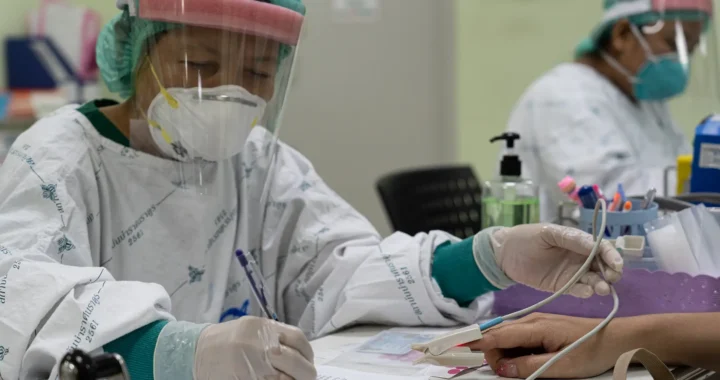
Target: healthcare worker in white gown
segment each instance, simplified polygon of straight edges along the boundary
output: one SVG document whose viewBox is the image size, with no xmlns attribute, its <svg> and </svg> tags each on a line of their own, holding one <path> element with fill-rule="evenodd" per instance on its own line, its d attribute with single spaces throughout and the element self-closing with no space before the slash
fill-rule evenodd
<svg viewBox="0 0 720 380">
<path fill-rule="evenodd" d="M 562 287 L 582 264 L 592 247 L 592 237 L 577 230 L 544 224 L 487 230 L 464 242 L 440 230 L 410 236 L 399 232 L 383 239 L 368 221 L 326 185 L 306 158 L 277 138 L 305 9 L 301 0 L 118 0 L 122 12 L 105 27 L 97 46 L 97 60 L 108 88 L 127 99 L 120 103 L 104 100 L 62 108 L 39 121 L 17 139 L 0 171 L 0 372 L 3 379 L 56 378 L 58 360 L 69 349 L 116 351 L 125 358 L 133 379 L 315 379 L 312 350 L 307 340 L 356 324 L 371 323 L 411 326 L 448 326 L 475 321 L 491 312 L 492 292 L 519 282 L 551 292 Z M 604 243 L 601 254 L 607 268 L 606 273 L 589 272 L 570 291 L 578 297 L 609 293 L 608 282 L 619 280 L 623 263 L 618 251 Z M 235 253 L 238 248 L 254 259 L 267 286 L 265 295 L 282 322 L 266 319 Z"/>
<path fill-rule="evenodd" d="M 523 173 L 541 187 L 541 221 L 553 221 L 557 215 L 557 204 L 568 198 L 558 189 L 557 182 L 567 175 L 573 176 L 579 186 L 597 184 L 607 194 L 613 195 L 618 183 L 622 183 L 627 195 L 643 195 L 652 187 L 663 193 L 665 168 L 675 165 L 678 155 L 691 153 L 689 142 L 670 116 L 667 100 L 683 93 L 688 85 L 689 58 L 700 44 L 702 35 L 708 28 L 712 12 L 712 0 L 684 0 L 670 1 L 638 0 L 604 0 L 606 12 L 602 22 L 578 48 L 575 62 L 560 64 L 534 82 L 521 97 L 510 116 L 507 129 L 522 135 L 517 148 L 524 166 Z M 668 188 L 674 192 L 675 186 L 673 181 Z M 698 115 L 698 122 L 707 115 Z"/>
</svg>

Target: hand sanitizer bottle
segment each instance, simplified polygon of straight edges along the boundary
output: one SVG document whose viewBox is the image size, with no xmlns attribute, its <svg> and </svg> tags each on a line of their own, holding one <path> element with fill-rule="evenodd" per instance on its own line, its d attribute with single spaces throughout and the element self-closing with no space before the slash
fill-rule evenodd
<svg viewBox="0 0 720 380">
<path fill-rule="evenodd" d="M 504 226 L 509 227 L 522 224 L 538 223 L 540 210 L 539 203 L 538 188 L 532 181 L 522 178 L 521 173 L 522 168 L 520 159 L 514 151 L 515 141 L 520 139 L 520 134 L 509 132 L 493 138 L 489 142 L 505 141 L 506 151 L 501 160 L 499 176 L 492 180 L 485 182 L 483 188 L 483 199 L 482 204 L 483 210 L 483 228 L 494 226 Z"/>
</svg>

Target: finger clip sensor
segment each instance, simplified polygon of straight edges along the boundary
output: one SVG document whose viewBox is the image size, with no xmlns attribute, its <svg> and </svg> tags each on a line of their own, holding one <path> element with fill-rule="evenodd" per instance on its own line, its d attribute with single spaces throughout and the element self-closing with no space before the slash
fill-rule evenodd
<svg viewBox="0 0 720 380">
<path fill-rule="evenodd" d="M 427 363 L 439 366 L 452 367 L 474 367 L 481 366 L 484 360 L 484 354 L 481 352 L 472 351 L 469 347 L 463 346 L 464 344 L 482 339 L 482 331 L 478 325 L 472 325 L 464 328 L 458 329 L 434 339 L 430 342 L 418 344 L 414 344 L 410 347 L 416 351 L 423 352 L 425 355 L 421 358 L 417 359 L 413 364 Z"/>
</svg>

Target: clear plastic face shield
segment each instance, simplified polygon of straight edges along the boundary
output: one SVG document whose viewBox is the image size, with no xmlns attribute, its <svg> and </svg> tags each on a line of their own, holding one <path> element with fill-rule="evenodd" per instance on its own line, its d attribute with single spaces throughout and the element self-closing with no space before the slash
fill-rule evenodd
<svg viewBox="0 0 720 380">
<path fill-rule="evenodd" d="M 688 30 L 686 26 L 683 31 L 687 41 L 688 51 L 687 58 L 680 56 L 680 60 L 688 68 L 687 87 L 684 93 L 673 102 L 674 115 L 686 128 L 693 127 L 707 116 L 713 113 L 720 113 L 720 42 L 715 18 L 710 18 L 697 38 L 697 31 L 693 29 Z M 710 12 L 711 16 L 719 9 L 717 0 L 706 0 L 712 8 Z M 703 14 L 696 14 L 700 18 Z"/>
<path fill-rule="evenodd" d="M 134 92 L 131 98 L 134 113 L 130 124 L 130 141 L 133 148 L 174 161 L 177 174 L 177 184 L 183 190 L 212 195 L 217 192 L 217 176 L 221 174 L 223 164 L 231 162 L 241 168 L 248 156 L 247 150 L 262 147 L 270 157 L 274 151 L 295 58 L 295 52 L 304 16 L 291 10 L 260 0 L 137 0 L 129 11 L 139 19 L 135 26 L 150 30 L 137 32 L 147 34 L 144 45 L 134 52 L 137 62 L 134 78 Z"/>
<path fill-rule="evenodd" d="M 696 107 L 707 108 L 701 112 L 711 112 L 710 104 L 717 105 L 720 68 L 718 64 L 718 38 L 713 20 L 716 0 L 652 0 L 660 19 L 632 28 L 648 59 L 635 76 L 635 81 L 647 83 L 636 83 L 636 90 L 639 86 L 647 100 L 667 100 L 673 98 L 678 102 L 688 104 L 693 103 Z M 708 115 L 697 115 L 697 122 Z"/>
<path fill-rule="evenodd" d="M 716 37 L 712 23 L 713 6 L 714 0 L 648 0 L 628 2 L 626 6 L 642 7 L 637 14 L 628 17 L 631 32 L 639 48 L 630 50 L 624 58 L 625 63 L 621 64 L 617 59 L 602 50 L 601 55 L 610 65 L 629 79 L 634 97 L 641 101 L 664 101 L 686 93 L 691 84 L 704 87 L 701 91 L 706 93 L 710 90 L 705 75 L 708 67 L 717 61 Z M 697 81 L 698 73 L 705 78 Z M 696 67 L 706 68 L 697 73 Z"/>
</svg>

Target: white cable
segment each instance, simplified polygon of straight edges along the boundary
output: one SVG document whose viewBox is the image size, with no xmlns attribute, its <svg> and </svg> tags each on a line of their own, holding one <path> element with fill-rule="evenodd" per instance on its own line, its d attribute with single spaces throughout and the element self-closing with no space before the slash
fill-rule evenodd
<svg viewBox="0 0 720 380">
<path fill-rule="evenodd" d="M 575 276 L 558 292 L 552 296 L 536 305 L 544 304 L 558 295 L 561 291 L 565 290 L 574 284 L 581 275 L 584 274 L 590 264 L 597 253 L 598 249 L 603 237 L 606 225 L 607 207 L 605 200 L 601 198 L 596 204 L 593 216 L 593 228 L 592 233 L 595 239 L 595 244 L 588 259 Z M 568 353 L 597 333 L 607 325 L 613 319 L 617 312 L 619 307 L 619 299 L 614 287 L 610 284 L 610 288 L 614 303 L 613 308 L 608 316 L 597 326 L 589 332 L 562 350 L 527 378 L 527 380 L 534 380 L 541 376 L 544 372 Z M 601 225 L 599 231 L 596 228 L 596 221 L 598 213 L 598 206 L 601 206 L 602 210 Z M 601 274 L 604 278 L 602 258 L 598 261 Z"/>
<path fill-rule="evenodd" d="M 592 233 L 595 243 L 587 259 L 577 272 L 563 287 L 547 298 L 531 306 L 519 311 L 504 316 L 498 319 L 503 320 L 515 319 L 531 313 L 562 295 L 572 286 L 578 282 L 580 278 L 586 273 L 597 255 L 606 228 L 607 208 L 606 200 L 600 198 L 595 206 L 593 217 Z M 573 343 L 563 349 L 530 376 L 526 380 L 535 380 L 540 376 L 550 367 L 568 353 L 597 333 L 603 328 L 613 319 L 617 312 L 619 307 L 619 300 L 616 291 L 611 284 L 610 288 L 614 303 L 613 308 L 608 316 L 596 327 Z M 601 209 L 601 224 L 598 232 L 596 225 L 597 215 Z M 604 279 L 604 265 L 601 258 L 598 262 L 601 274 Z"/>
<path fill-rule="evenodd" d="M 606 326 L 613 319 L 617 312 L 619 307 L 619 299 L 615 289 L 611 284 L 610 288 L 612 295 L 614 304 L 612 310 L 608 316 L 597 326 L 585 335 L 566 347 L 558 353 L 537 370 L 533 374 L 526 379 L 528 380 L 534 380 L 541 376 L 544 372 L 568 353 L 586 341 Z"/>
</svg>

